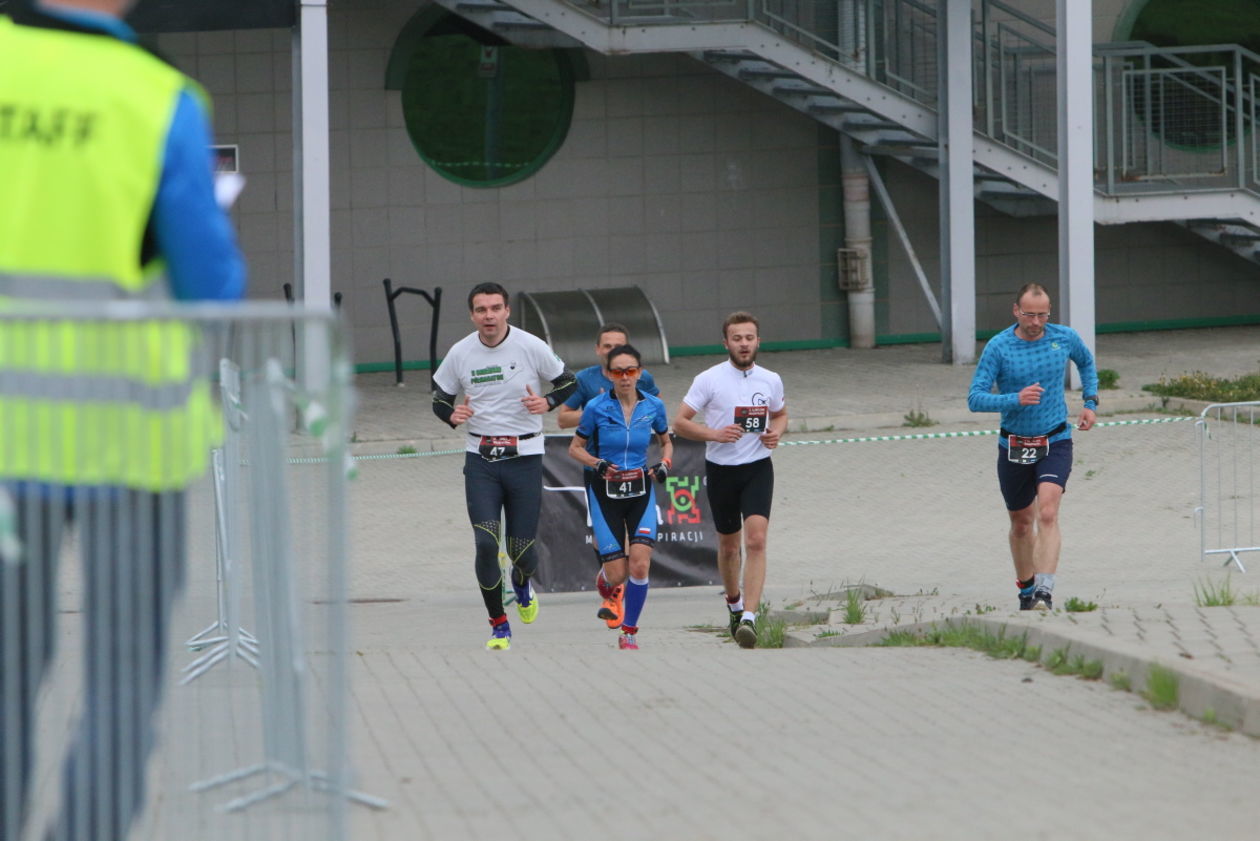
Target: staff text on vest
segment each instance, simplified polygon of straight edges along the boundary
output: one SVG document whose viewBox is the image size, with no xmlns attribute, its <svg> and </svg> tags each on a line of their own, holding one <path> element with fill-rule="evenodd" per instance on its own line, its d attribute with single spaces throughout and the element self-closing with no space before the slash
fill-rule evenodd
<svg viewBox="0 0 1260 841">
<path fill-rule="evenodd" d="M 0 142 L 23 142 L 38 143 L 47 147 L 53 146 L 78 148 L 91 141 L 98 116 L 97 112 L 72 110 L 65 108 L 46 108 L 9 102 L 0 102 Z"/>
</svg>

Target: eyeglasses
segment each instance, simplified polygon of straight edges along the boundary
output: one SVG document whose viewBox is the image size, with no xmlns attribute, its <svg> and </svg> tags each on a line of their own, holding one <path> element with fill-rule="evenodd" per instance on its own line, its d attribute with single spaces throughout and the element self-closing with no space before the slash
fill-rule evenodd
<svg viewBox="0 0 1260 841">
<path fill-rule="evenodd" d="M 1021 310 L 1017 310 L 1019 316 L 1047 322 L 1051 314 L 1048 312 L 1025 312 Z"/>
<path fill-rule="evenodd" d="M 639 373 L 641 367 L 635 366 L 617 369 L 608 369 L 609 378 L 629 378 L 633 377 Z"/>
</svg>

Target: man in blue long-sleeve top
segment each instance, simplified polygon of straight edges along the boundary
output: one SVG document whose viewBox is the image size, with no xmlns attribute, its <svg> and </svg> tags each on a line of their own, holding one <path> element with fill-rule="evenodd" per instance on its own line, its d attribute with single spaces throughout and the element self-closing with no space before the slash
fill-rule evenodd
<svg viewBox="0 0 1260 841">
<path fill-rule="evenodd" d="M 1018 291 L 1012 311 L 1017 323 L 992 338 L 985 346 L 971 384 L 967 405 L 974 412 L 1001 412 L 1001 427 L 997 464 L 998 481 L 1011 522 L 1009 541 L 1017 577 L 1020 609 L 1052 609 L 1052 599 L 1061 546 L 1059 510 L 1073 461 L 1072 430 L 1064 394 L 1068 360 L 1076 364 L 1083 385 L 1084 405 L 1077 428 L 1092 429 L 1096 419 L 1098 379 L 1093 356 L 1075 329 L 1049 322 L 1051 301 L 1044 287 L 1031 282 Z"/>
</svg>

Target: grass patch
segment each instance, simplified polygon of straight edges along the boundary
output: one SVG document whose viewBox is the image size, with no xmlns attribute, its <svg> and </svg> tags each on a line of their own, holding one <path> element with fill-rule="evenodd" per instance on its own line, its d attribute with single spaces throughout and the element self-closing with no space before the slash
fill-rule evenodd
<svg viewBox="0 0 1260 841">
<path fill-rule="evenodd" d="M 1146 688 L 1142 694 L 1154 709 L 1163 711 L 1176 709 L 1179 704 L 1179 680 L 1176 674 L 1167 668 L 1157 664 L 1151 666 L 1148 675 Z"/>
<path fill-rule="evenodd" d="M 396 452 L 400 455 L 415 454 L 417 453 L 417 449 L 413 446 L 409 445 L 403 445 L 398 448 Z"/>
<path fill-rule="evenodd" d="M 1145 385 L 1144 389 L 1160 396 L 1228 403 L 1260 400 L 1260 373 L 1249 374 L 1234 378 L 1217 378 L 1200 371 L 1172 378 L 1162 377 L 1158 383 Z"/>
<path fill-rule="evenodd" d="M 1119 373 L 1113 369 L 1099 369 L 1097 372 L 1100 390 L 1113 390 L 1118 388 Z"/>
<path fill-rule="evenodd" d="M 938 422 L 930 418 L 930 415 L 926 411 L 922 411 L 912 410 L 903 416 L 904 420 L 903 426 L 915 428 L 936 426 Z"/>
<path fill-rule="evenodd" d="M 1118 671 L 1113 673 L 1110 679 L 1110 683 L 1113 688 L 1122 691 L 1131 691 L 1132 685 L 1130 676 L 1125 671 Z"/>
<path fill-rule="evenodd" d="M 1197 606 L 1206 607 L 1233 606 L 1236 602 L 1239 595 L 1233 590 L 1231 577 L 1227 574 L 1223 581 L 1216 583 L 1206 579 L 1194 585 L 1195 602 Z"/>
<path fill-rule="evenodd" d="M 782 619 L 774 618 L 770 613 L 770 605 L 763 601 L 759 607 L 756 625 L 757 635 L 756 648 L 775 648 L 780 650 L 783 646 L 788 622 Z"/>
<path fill-rule="evenodd" d="M 1094 602 L 1082 600 L 1074 596 L 1069 598 L 1064 604 L 1064 608 L 1067 612 L 1072 613 L 1091 612 L 1098 609 L 1098 604 Z"/>
<path fill-rule="evenodd" d="M 969 625 L 943 627 L 935 626 L 928 630 L 920 632 L 904 631 L 894 631 L 877 645 L 889 647 L 956 647 L 969 648 L 986 654 L 996 659 L 1024 659 L 1029 648 L 1026 635 L 1008 637 L 1003 634 L 994 634 L 977 626 Z"/>
<path fill-rule="evenodd" d="M 847 592 L 844 609 L 844 620 L 847 624 L 854 625 L 863 624 L 866 613 L 866 607 L 860 590 L 852 589 Z"/>
</svg>

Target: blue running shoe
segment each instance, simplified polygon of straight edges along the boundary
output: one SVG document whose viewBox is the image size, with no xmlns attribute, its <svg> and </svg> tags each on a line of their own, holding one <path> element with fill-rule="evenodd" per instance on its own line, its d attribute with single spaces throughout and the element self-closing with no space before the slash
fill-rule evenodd
<svg viewBox="0 0 1260 841">
<path fill-rule="evenodd" d="M 535 621 L 539 610 L 538 599 L 531 582 L 527 581 L 523 587 L 513 585 L 519 616 L 524 624 L 530 624 Z"/>
<path fill-rule="evenodd" d="M 511 631 L 509 622 L 506 620 L 496 625 L 492 625 L 492 635 L 486 644 L 487 650 L 506 650 L 510 649 L 511 641 Z"/>
</svg>

